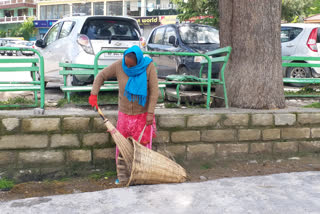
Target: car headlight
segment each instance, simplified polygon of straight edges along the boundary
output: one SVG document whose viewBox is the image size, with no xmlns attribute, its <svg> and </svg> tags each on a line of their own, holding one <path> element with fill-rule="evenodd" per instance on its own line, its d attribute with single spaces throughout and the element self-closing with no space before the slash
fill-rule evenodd
<svg viewBox="0 0 320 214">
<path fill-rule="evenodd" d="M 195 56 L 194 58 L 194 62 L 198 62 L 199 63 L 206 58 L 202 57 L 203 56 Z"/>
</svg>

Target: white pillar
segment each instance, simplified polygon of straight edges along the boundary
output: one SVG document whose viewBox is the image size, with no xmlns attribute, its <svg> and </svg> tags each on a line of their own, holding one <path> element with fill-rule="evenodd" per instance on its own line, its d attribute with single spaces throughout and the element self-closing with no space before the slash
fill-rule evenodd
<svg viewBox="0 0 320 214">
<path fill-rule="evenodd" d="M 106 16 L 107 14 L 107 13 L 106 0 L 105 2 L 104 0 L 104 7 L 103 12 L 104 10 L 103 15 Z"/>
<path fill-rule="evenodd" d="M 40 20 L 40 5 L 38 3 L 37 8 L 37 19 Z"/>
<path fill-rule="evenodd" d="M 141 0 L 141 15 L 139 16 L 143 17 L 146 16 L 146 0 Z"/>
<path fill-rule="evenodd" d="M 122 15 L 125 16 L 127 15 L 127 6 L 125 5 L 127 5 L 125 1 L 126 0 L 123 0 L 122 11 Z"/>
<path fill-rule="evenodd" d="M 70 3 L 70 17 L 74 16 L 71 14 L 73 14 L 72 7 L 72 3 Z"/>
<path fill-rule="evenodd" d="M 94 14 L 94 11 L 93 2 L 91 2 L 91 16 L 95 15 Z"/>
</svg>

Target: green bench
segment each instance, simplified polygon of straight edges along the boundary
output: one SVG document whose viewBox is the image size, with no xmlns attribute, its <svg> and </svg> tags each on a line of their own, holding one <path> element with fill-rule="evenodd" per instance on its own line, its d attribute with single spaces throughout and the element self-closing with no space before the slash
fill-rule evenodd
<svg viewBox="0 0 320 214">
<path fill-rule="evenodd" d="M 211 78 L 211 72 L 208 72 L 208 78 L 199 78 L 199 82 L 172 81 L 159 81 L 159 85 L 160 84 L 166 85 L 173 84 L 177 85 L 177 89 L 178 105 L 180 102 L 180 93 L 179 91 L 180 85 L 186 85 L 190 84 L 195 85 L 200 85 L 207 86 L 207 92 L 206 97 L 207 95 L 206 108 L 210 109 L 211 87 L 212 84 L 222 84 L 224 88 L 224 92 L 225 94 L 224 98 L 226 103 L 226 107 L 228 107 L 227 95 L 226 92 L 225 86 L 224 75 L 221 81 L 219 80 L 215 80 Z M 212 62 L 211 57 L 205 54 L 196 53 L 182 52 L 157 52 L 143 51 L 144 54 L 151 55 L 161 55 L 184 56 L 188 56 L 192 57 L 197 56 L 201 56 L 205 58 L 207 62 L 208 67 L 208 71 L 211 71 L 212 66 Z M 214 63 L 223 63 L 222 70 L 221 68 L 222 73 L 223 73 L 231 51 L 231 47 L 228 47 L 217 50 L 217 52 L 213 52 L 212 55 L 219 55 L 226 54 L 226 56 L 219 57 L 215 57 L 218 59 L 215 59 Z M 105 53 L 122 53 L 123 55 L 124 51 L 122 50 L 102 50 L 96 54 L 94 62 L 95 68 L 95 70 L 98 70 L 98 61 L 100 56 Z"/>
<path fill-rule="evenodd" d="M 178 106 L 181 99 L 179 90 L 181 85 L 199 85 L 201 89 L 201 94 L 205 94 L 204 90 L 204 86 L 208 86 L 207 91 L 211 90 L 208 84 L 209 82 L 211 86 L 214 85 L 222 85 L 223 87 L 224 97 L 211 96 L 220 99 L 224 99 L 226 108 L 228 108 L 228 101 L 225 82 L 224 77 L 224 71 L 226 67 L 232 48 L 228 46 L 229 47 L 222 48 L 212 51 L 205 53 L 206 55 L 210 57 L 212 64 L 217 63 L 223 64 L 220 67 L 220 78 L 212 78 L 212 72 L 209 72 L 208 71 L 207 78 L 202 78 L 203 69 L 208 63 L 207 59 L 201 61 L 201 67 L 199 73 L 199 77 L 194 76 L 190 75 L 171 75 L 167 76 L 166 80 L 166 84 L 177 84 L 176 91 L 176 97 L 178 100 Z M 208 94 L 211 94 L 207 92 L 207 99 L 209 99 Z M 208 70 L 209 71 L 209 67 Z"/>
<path fill-rule="evenodd" d="M 320 57 L 310 57 L 290 56 L 283 56 L 282 58 L 283 64 L 282 62 L 282 67 L 310 67 L 308 68 L 316 67 L 320 67 L 320 63 L 306 63 L 306 61 L 320 61 Z M 283 83 L 308 84 L 319 84 L 320 82 L 320 78 L 289 78 L 285 77 L 284 79 L 283 77 Z M 309 95 L 297 94 L 293 94 L 291 95 L 286 95 L 286 97 L 319 97 L 320 95 Z"/>
<path fill-rule="evenodd" d="M 97 70 L 94 69 L 94 65 L 81 64 L 63 63 L 59 63 L 59 67 L 63 68 L 59 72 L 60 75 L 63 75 L 64 85 L 59 87 L 65 94 L 66 99 L 67 97 L 67 102 L 70 103 L 70 94 L 73 92 L 90 92 L 92 89 L 92 85 L 78 86 L 72 86 L 70 78 L 71 80 L 72 75 L 94 75 L 94 78 L 98 73 L 100 71 L 107 66 L 101 65 L 99 65 Z M 104 85 L 101 86 L 100 91 L 117 91 L 119 90 L 118 81 L 106 81 L 105 80 Z M 164 91 L 165 85 L 161 84 L 159 88 L 161 92 L 161 100 L 164 100 Z"/>
<path fill-rule="evenodd" d="M 4 47 L 0 47 L 0 50 L 23 51 L 31 51 L 35 52 L 38 56 L 38 58 L 27 58 L 5 59 L 0 59 L 0 64 L 5 66 L 0 66 L 0 72 L 26 72 L 31 73 L 32 80 L 28 81 L 0 81 L 0 91 L 4 92 L 21 91 L 30 91 L 34 92 L 34 104 L 14 104 L 0 105 L 0 108 L 17 107 L 35 107 L 39 106 L 38 99 L 38 92 L 40 92 L 40 103 L 41 113 L 45 112 L 44 111 L 45 101 L 45 93 L 44 70 L 44 64 L 42 55 L 37 51 L 33 49 L 25 48 Z M 37 74 L 41 74 L 39 80 L 36 79 Z"/>
</svg>

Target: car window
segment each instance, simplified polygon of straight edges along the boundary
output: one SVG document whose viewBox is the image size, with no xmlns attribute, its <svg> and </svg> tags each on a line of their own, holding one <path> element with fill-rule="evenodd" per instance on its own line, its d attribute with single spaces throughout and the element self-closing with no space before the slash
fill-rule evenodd
<svg viewBox="0 0 320 214">
<path fill-rule="evenodd" d="M 301 33 L 303 29 L 302 28 L 292 27 L 281 27 L 281 43 L 286 42 L 292 41 L 293 40 Z"/>
<path fill-rule="evenodd" d="M 164 38 L 164 44 L 167 45 L 173 45 L 169 43 L 169 40 L 170 36 L 175 36 L 176 38 L 176 33 L 174 28 L 172 27 L 167 27 L 166 30 Z"/>
<path fill-rule="evenodd" d="M 164 27 L 160 28 L 159 28 L 155 30 L 152 36 L 151 41 L 152 44 L 162 44 L 163 38 L 164 33 L 165 29 Z"/>
<path fill-rule="evenodd" d="M 179 27 L 179 33 L 181 38 L 184 43 L 191 44 L 219 44 L 219 31 L 214 28 L 209 26 L 193 25 L 187 25 Z"/>
<path fill-rule="evenodd" d="M 59 39 L 62 38 L 67 37 L 71 32 L 73 28 L 74 24 L 73 22 L 69 21 L 65 21 L 63 24 L 62 28 L 61 29 L 60 36 L 59 34 Z"/>
<path fill-rule="evenodd" d="M 139 40 L 139 33 L 135 27 L 129 22 L 121 21 L 117 20 L 95 19 L 91 20 L 88 20 L 84 25 L 81 31 L 81 34 L 85 34 L 90 38 L 88 39 L 99 40 L 135 40 L 133 41 Z"/>
<path fill-rule="evenodd" d="M 45 42 L 47 46 L 48 45 L 57 40 L 57 36 L 61 25 L 61 23 L 58 23 L 54 25 L 47 34 L 45 38 Z"/>
</svg>

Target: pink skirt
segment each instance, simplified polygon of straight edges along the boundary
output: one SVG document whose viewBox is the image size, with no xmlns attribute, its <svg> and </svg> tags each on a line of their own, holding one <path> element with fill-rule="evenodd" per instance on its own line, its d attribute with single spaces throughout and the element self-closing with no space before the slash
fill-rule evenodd
<svg viewBox="0 0 320 214">
<path fill-rule="evenodd" d="M 134 115 L 128 115 L 119 111 L 118 113 L 117 130 L 126 138 L 131 137 L 137 141 L 139 140 L 139 137 L 146 124 L 146 122 L 147 112 L 142 114 Z M 153 124 L 146 127 L 142 136 L 140 143 L 150 149 L 152 149 L 152 138 L 156 137 L 156 129 L 155 116 L 153 116 Z M 116 161 L 117 161 L 119 153 L 117 146 L 116 147 Z"/>
</svg>

